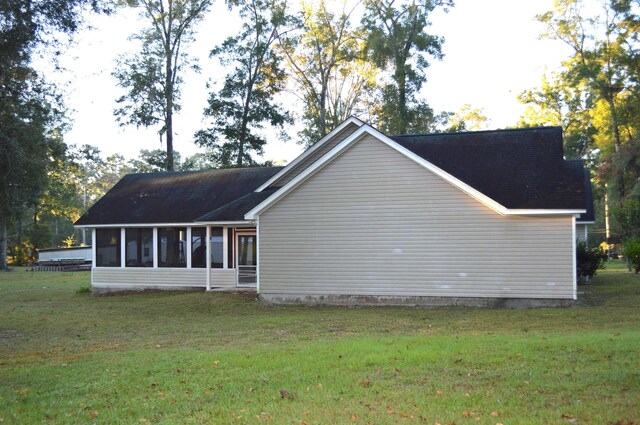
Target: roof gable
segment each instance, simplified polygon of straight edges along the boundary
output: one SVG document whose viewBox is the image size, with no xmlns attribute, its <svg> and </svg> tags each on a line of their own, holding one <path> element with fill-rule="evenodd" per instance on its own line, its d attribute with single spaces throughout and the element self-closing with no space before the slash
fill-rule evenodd
<svg viewBox="0 0 640 425">
<path fill-rule="evenodd" d="M 268 188 L 272 189 L 280 187 L 284 185 L 301 173 L 330 150 L 348 137 L 365 123 L 354 117 L 350 117 L 305 151 L 278 173 L 258 188 L 256 191 L 260 192 Z"/>
<path fill-rule="evenodd" d="M 209 212 L 220 208 L 250 193 L 267 180 L 280 171 L 282 167 L 264 167 L 258 168 L 221 169 L 191 172 L 173 172 L 129 174 L 124 177 L 79 219 L 75 224 L 81 226 L 125 224 L 151 224 L 190 223 Z"/>
<path fill-rule="evenodd" d="M 560 159 L 555 161 L 555 169 L 569 176 L 565 180 L 563 176 L 556 193 L 546 193 L 542 191 L 537 198 L 537 203 L 530 203 L 525 206 L 518 204 L 508 207 L 497 201 L 476 188 L 471 184 L 450 173 L 431 162 L 424 157 L 429 155 L 418 148 L 420 140 L 412 139 L 401 143 L 388 137 L 367 125 L 363 125 L 354 133 L 293 179 L 267 199 L 259 204 L 244 216 L 248 219 L 254 219 L 264 211 L 292 190 L 367 134 L 372 136 L 436 174 L 467 194 L 501 214 L 508 215 L 540 215 L 577 214 L 585 211 L 582 189 L 576 188 L 574 184 L 570 184 L 575 178 L 577 167 L 570 165 L 565 168 L 565 163 L 562 159 L 562 146 L 560 137 L 560 147 L 553 155 L 560 155 Z M 553 202 L 547 202 L 545 196 L 552 196 L 560 202 L 563 198 L 563 194 L 571 193 L 575 188 L 579 194 L 569 201 L 562 204 Z M 523 183 L 533 185 L 536 180 L 531 176 Z M 557 147 L 557 142 L 549 141 L 550 147 Z M 582 172 L 580 168 L 579 182 L 582 182 Z M 509 179 L 504 174 L 501 179 Z M 459 135 L 470 133 L 455 133 Z M 409 138 L 413 136 L 399 136 Z"/>
</svg>

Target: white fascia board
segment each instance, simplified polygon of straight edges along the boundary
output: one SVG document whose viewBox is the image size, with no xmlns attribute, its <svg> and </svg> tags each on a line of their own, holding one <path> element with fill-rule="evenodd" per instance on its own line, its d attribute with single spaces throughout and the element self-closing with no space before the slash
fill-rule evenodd
<svg viewBox="0 0 640 425">
<path fill-rule="evenodd" d="M 297 157 L 280 171 L 255 190 L 255 192 L 261 192 L 290 171 L 299 163 L 323 145 L 350 124 L 354 124 L 360 127 L 364 125 L 364 122 L 355 117 L 350 117 L 339 125 L 317 142 Z"/>
<path fill-rule="evenodd" d="M 255 225 L 254 221 L 246 220 L 244 221 L 206 221 L 208 222 L 202 221 L 194 222 L 193 225 L 198 226 L 204 225 L 217 226 L 238 226 L 251 225 Z"/>
<path fill-rule="evenodd" d="M 548 209 L 509 209 L 492 199 L 445 171 L 400 145 L 388 137 L 364 123 L 360 128 L 338 145 L 268 198 L 244 215 L 246 220 L 253 220 L 264 211 L 321 168 L 366 134 L 369 134 L 443 179 L 491 209 L 502 215 L 534 215 L 539 216 L 584 214 L 587 210 Z"/>
<path fill-rule="evenodd" d="M 241 225 L 254 224 L 249 221 L 223 221 L 201 222 L 170 223 L 148 223 L 108 224 L 103 224 L 79 225 L 73 226 L 79 228 L 131 228 L 154 227 L 200 227 L 206 225 Z"/>
<path fill-rule="evenodd" d="M 529 216 L 533 215 L 537 216 L 562 215 L 569 215 L 576 216 L 586 212 L 584 209 L 580 210 L 564 209 L 507 209 L 506 215 L 512 215 Z"/>
<path fill-rule="evenodd" d="M 188 222 L 184 223 L 129 223 L 123 224 L 119 223 L 109 224 L 99 224 L 83 225 L 79 225 L 73 226 L 80 228 L 84 227 L 93 228 L 109 228 L 122 227 L 129 228 L 152 227 L 185 227 L 192 226 L 196 223 L 192 222 Z"/>
</svg>

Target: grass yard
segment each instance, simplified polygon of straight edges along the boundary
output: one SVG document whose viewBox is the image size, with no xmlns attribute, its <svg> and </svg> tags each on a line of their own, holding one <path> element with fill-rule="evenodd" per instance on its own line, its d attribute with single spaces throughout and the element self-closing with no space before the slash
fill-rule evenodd
<svg viewBox="0 0 640 425">
<path fill-rule="evenodd" d="M 457 308 L 360 308 L 272 307 L 260 305 L 251 296 L 214 293 L 155 293 L 94 297 L 82 289 L 89 286 L 89 273 L 33 273 L 22 270 L 0 274 L 0 423 L 65 423 L 354 424 L 571 424 L 640 424 L 640 276 L 627 272 L 621 264 L 611 264 L 588 286 L 579 287 L 581 307 L 561 309 L 512 310 Z"/>
</svg>

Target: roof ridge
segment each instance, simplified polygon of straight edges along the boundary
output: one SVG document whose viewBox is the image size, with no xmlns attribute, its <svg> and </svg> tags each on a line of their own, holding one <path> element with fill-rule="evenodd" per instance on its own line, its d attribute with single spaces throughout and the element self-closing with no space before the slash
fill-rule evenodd
<svg viewBox="0 0 640 425">
<path fill-rule="evenodd" d="M 486 130 L 468 131 L 446 132 L 422 133 L 392 135 L 388 137 L 392 138 L 392 139 L 396 138 L 415 137 L 428 137 L 461 135 L 478 134 L 496 133 L 517 132 L 522 132 L 536 130 L 555 130 L 559 129 L 562 130 L 562 126 L 534 126 L 536 127 L 512 128 Z"/>
<path fill-rule="evenodd" d="M 198 173 L 215 172 L 231 171 L 250 170 L 260 170 L 269 169 L 284 168 L 284 166 L 264 166 L 260 167 L 244 167 L 222 168 L 213 168 L 198 170 L 189 170 L 167 171 L 141 172 L 135 172 L 125 174 L 129 176 L 135 175 L 136 176 L 140 175 L 157 176 L 179 175 L 194 174 Z"/>
</svg>

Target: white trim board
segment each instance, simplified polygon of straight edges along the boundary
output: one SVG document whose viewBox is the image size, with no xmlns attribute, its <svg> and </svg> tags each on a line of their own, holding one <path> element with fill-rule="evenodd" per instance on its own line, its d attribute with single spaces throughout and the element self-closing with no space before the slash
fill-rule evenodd
<svg viewBox="0 0 640 425">
<path fill-rule="evenodd" d="M 249 220 L 243 221 L 234 221 L 224 222 L 220 221 L 210 222 L 205 221 L 199 222 L 173 223 L 133 223 L 123 224 L 119 223 L 109 224 L 77 225 L 73 227 L 84 228 L 82 227 L 89 228 L 134 228 L 157 227 L 203 227 L 207 225 L 215 227 L 254 225 L 253 221 Z"/>
<path fill-rule="evenodd" d="M 364 123 L 360 128 L 310 166 L 265 200 L 244 215 L 246 220 L 255 220 L 262 213 L 299 185 L 325 166 L 352 145 L 367 135 L 372 136 L 448 182 L 483 204 L 502 215 L 516 215 L 545 216 L 581 214 L 587 211 L 583 209 L 576 210 L 568 209 L 509 209 L 421 157 L 400 145 L 388 137 Z"/>
<path fill-rule="evenodd" d="M 255 190 L 255 192 L 261 192 L 270 186 L 271 184 L 290 172 L 293 168 L 335 136 L 350 124 L 354 124 L 360 127 L 366 124 L 364 122 L 355 117 L 351 116 L 313 145 L 297 157 L 284 168 Z"/>
</svg>

